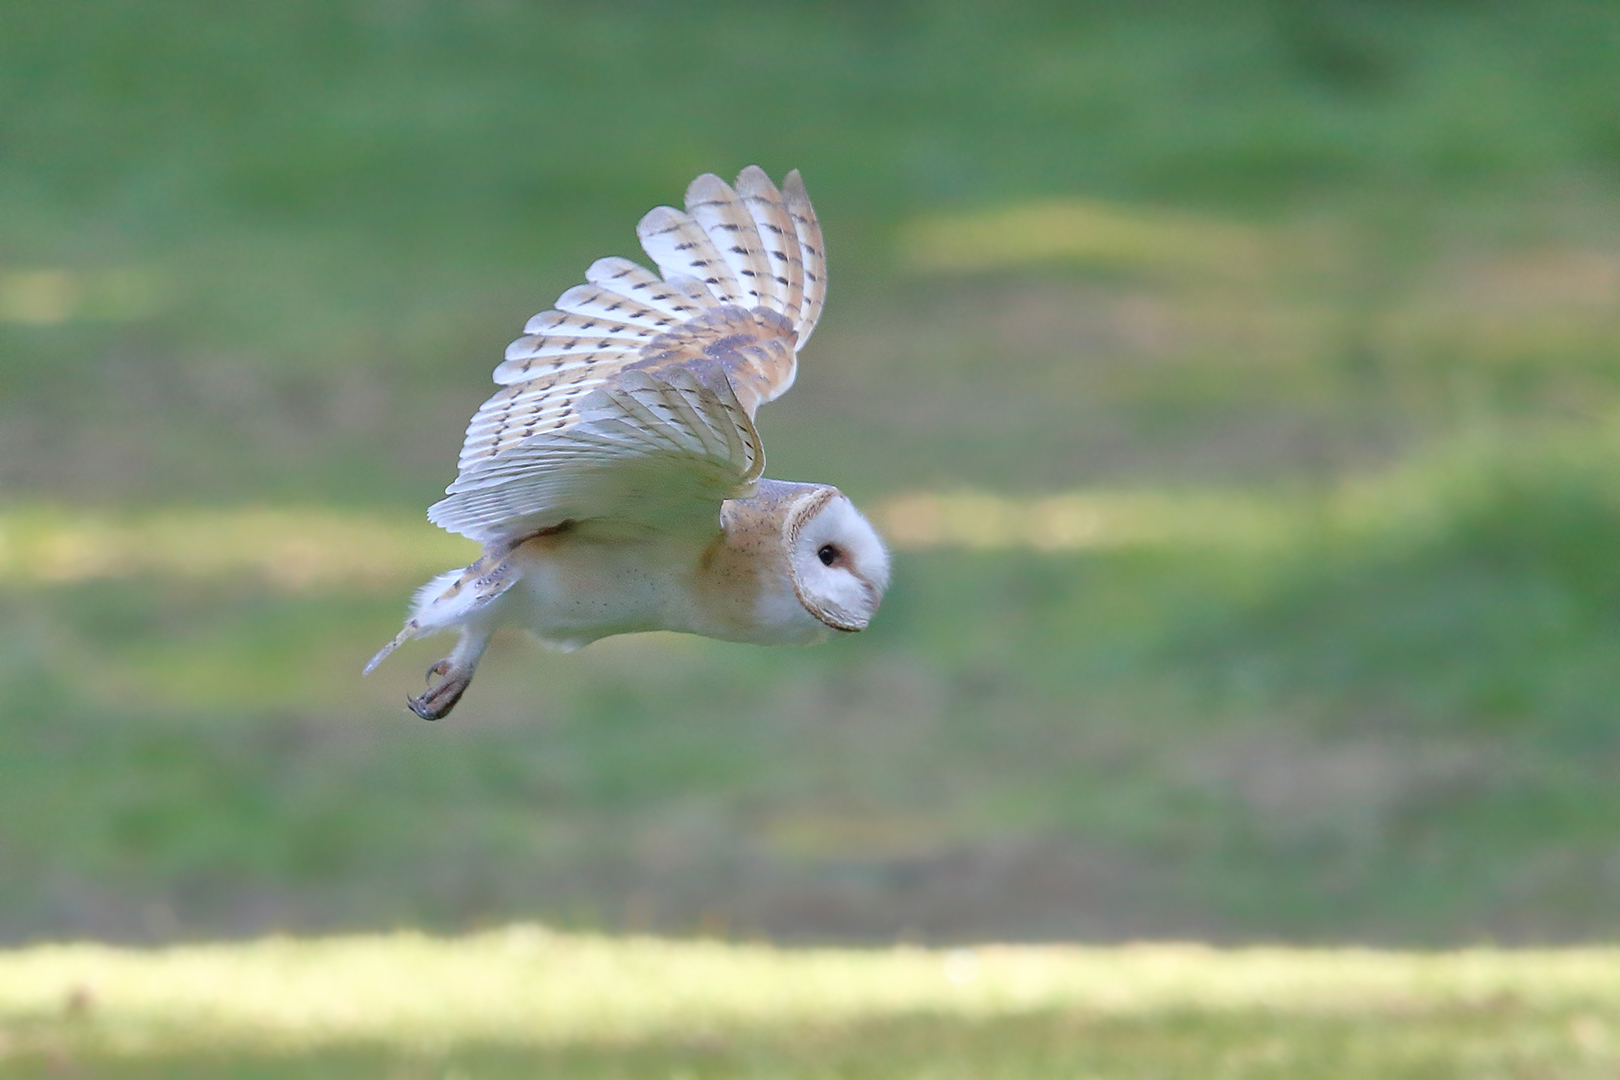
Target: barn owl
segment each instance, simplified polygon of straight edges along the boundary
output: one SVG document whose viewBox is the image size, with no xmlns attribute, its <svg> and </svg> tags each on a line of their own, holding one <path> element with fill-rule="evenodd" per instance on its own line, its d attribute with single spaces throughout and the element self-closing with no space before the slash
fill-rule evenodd
<svg viewBox="0 0 1620 1080">
<path fill-rule="evenodd" d="M 749 166 L 732 187 L 710 173 L 696 178 L 685 193 L 685 212 L 666 206 L 648 212 L 636 231 L 658 274 L 624 258 L 602 258 L 548 310 L 533 317 L 493 373 L 501 389 L 478 410 L 468 428 L 456 479 L 427 513 L 431 522 L 485 545 L 476 563 L 438 576 L 418 591 L 403 630 L 366 665 L 368 675 L 393 649 L 413 638 L 452 628 L 461 634 L 451 654 L 429 668 L 427 689 L 407 704 L 430 721 L 447 715 L 467 689 L 493 630 L 506 624 L 526 628 L 544 644 L 567 650 L 615 634 L 662 629 L 759 644 L 809 643 L 868 626 L 889 583 L 889 558 L 877 533 L 837 487 L 764 479 L 764 450 L 753 422 L 757 407 L 793 385 L 798 357 L 823 309 L 826 281 L 822 234 L 798 172 L 789 172 L 780 191 L 759 167 Z"/>
</svg>

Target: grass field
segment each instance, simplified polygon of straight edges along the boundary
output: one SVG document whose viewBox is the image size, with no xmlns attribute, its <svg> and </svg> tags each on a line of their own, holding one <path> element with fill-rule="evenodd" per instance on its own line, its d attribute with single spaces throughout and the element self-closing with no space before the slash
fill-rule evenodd
<svg viewBox="0 0 1620 1080">
<path fill-rule="evenodd" d="M 1010 508 L 992 546 L 905 549 L 881 626 L 823 649 L 772 651 L 666 636 L 615 640 L 563 657 L 501 642 L 455 724 L 418 725 L 399 709 L 436 643 L 415 644 L 395 670 L 362 682 L 355 671 L 395 626 L 402 594 L 439 553 L 430 533 L 384 519 L 313 517 L 317 549 L 283 539 L 264 514 L 81 519 L 38 512 L 6 521 L 18 560 L 5 597 L 10 780 L 0 792 L 9 873 L 0 912 L 15 933 L 140 937 L 422 923 L 448 929 L 542 910 L 568 926 L 686 931 L 702 927 L 803 938 L 1116 937 L 1195 934 L 1443 942 L 1492 935 L 1533 942 L 1606 934 L 1613 925 L 1613 700 L 1620 493 L 1608 440 L 1587 434 L 1513 450 L 1461 447 L 1316 504 L 1202 496 L 1189 502 L 1091 498 L 1097 545 L 1045 550 Z M 343 536 L 367 537 L 365 572 L 353 572 Z M 186 558 L 176 530 L 211 553 Z"/>
<path fill-rule="evenodd" d="M 779 5 L 288 3 L 221 16 L 211 4 L 0 3 L 0 939 L 149 941 L 420 927 L 448 933 L 533 918 L 574 931 L 702 932 L 803 942 L 1184 939 L 1445 945 L 1603 941 L 1620 931 L 1620 449 L 1619 7 L 1587 3 L 1252 3 Z M 828 234 L 833 293 L 792 395 L 760 415 L 773 476 L 836 482 L 876 515 L 897 545 L 896 584 L 871 632 L 815 650 L 762 650 L 654 635 L 555 656 L 499 639 L 453 724 L 421 725 L 400 709 L 437 643 L 415 645 L 366 682 L 357 669 L 395 630 L 411 587 L 465 550 L 422 522 L 505 342 L 600 255 L 634 254 L 633 221 L 702 172 L 751 163 L 803 170 Z M 1363 1046 L 1393 1019 L 1289 1015 L 1315 1046 Z M 1468 1008 L 1424 1014 L 1466 1046 L 1506 1047 L 1520 1029 Z M 1132 1019 L 1099 1020 L 1118 1046 L 1172 1055 L 1211 1020 L 1195 1010 L 1166 1042 Z M 847 1036 L 922 1054 L 941 1028 L 909 1013 Z M 1042 1045 L 1065 1023 L 1056 1012 L 1004 1017 L 960 1036 L 988 1055 L 1008 1024 Z M 1573 1015 L 1532 1013 L 1526 1038 L 1568 1048 Z M 1232 1047 L 1271 1021 L 1243 1013 Z"/>
<path fill-rule="evenodd" d="M 786 950 L 761 945 L 568 935 L 521 924 L 458 940 L 403 934 L 134 951 L 95 946 L 59 946 L 0 953 L 0 1072 L 9 1077 L 520 1077 L 1036 1077 L 1141 1078 L 1273 1077 L 1294 1080 L 1434 1080 L 1491 1077 L 1601 1078 L 1620 1070 L 1620 957 L 1611 950 L 1430 953 L 1268 949 L 1221 951 L 1191 944 L 1110 948 L 988 946 L 970 949 Z"/>
</svg>

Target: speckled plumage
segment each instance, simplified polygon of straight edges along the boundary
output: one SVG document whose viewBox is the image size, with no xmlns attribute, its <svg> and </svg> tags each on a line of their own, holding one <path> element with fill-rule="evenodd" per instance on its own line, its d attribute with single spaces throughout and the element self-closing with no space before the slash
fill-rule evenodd
<svg viewBox="0 0 1620 1080">
<path fill-rule="evenodd" d="M 429 690 L 409 702 L 415 713 L 434 720 L 450 712 L 470 682 L 491 632 L 501 625 L 520 625 L 554 647 L 572 648 L 611 634 L 664 629 L 757 643 L 805 643 L 867 626 L 888 584 L 888 556 L 875 532 L 835 487 L 763 480 L 764 452 L 753 422 L 757 407 L 789 390 L 797 374 L 797 353 L 814 331 L 826 296 L 825 258 L 819 223 L 796 170 L 777 188 L 761 169 L 750 165 L 732 187 L 708 173 L 687 189 L 684 211 L 662 206 L 645 214 L 636 231 L 658 274 L 624 258 L 600 258 L 550 309 L 532 317 L 493 374 L 501 388 L 475 414 L 468 428 L 456 479 L 429 512 L 431 522 L 485 543 L 484 555 L 470 567 L 442 575 L 419 590 L 404 629 L 367 664 L 367 673 L 403 641 L 442 629 L 460 630 L 457 648 L 429 670 Z"/>
</svg>

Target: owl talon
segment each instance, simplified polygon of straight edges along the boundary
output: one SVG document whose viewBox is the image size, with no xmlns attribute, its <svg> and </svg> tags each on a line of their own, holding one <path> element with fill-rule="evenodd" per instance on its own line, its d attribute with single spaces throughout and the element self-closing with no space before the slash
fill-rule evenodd
<svg viewBox="0 0 1620 1080">
<path fill-rule="evenodd" d="M 419 696 L 407 699 L 407 705 L 417 716 L 430 721 L 438 720 L 448 714 L 455 706 L 471 682 L 473 670 L 469 668 L 455 668 L 449 658 L 445 658 L 430 666 L 427 672 L 428 688 Z M 442 676 L 442 682 L 434 683 L 435 676 Z"/>
</svg>

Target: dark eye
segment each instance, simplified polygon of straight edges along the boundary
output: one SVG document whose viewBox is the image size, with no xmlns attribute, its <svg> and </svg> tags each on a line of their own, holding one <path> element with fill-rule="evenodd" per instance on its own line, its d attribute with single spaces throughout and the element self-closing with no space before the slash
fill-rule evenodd
<svg viewBox="0 0 1620 1080">
<path fill-rule="evenodd" d="M 840 549 L 835 546 L 830 544 L 825 544 L 817 552 L 818 557 L 823 564 L 827 566 L 832 566 L 839 558 L 841 554 Z"/>
</svg>

